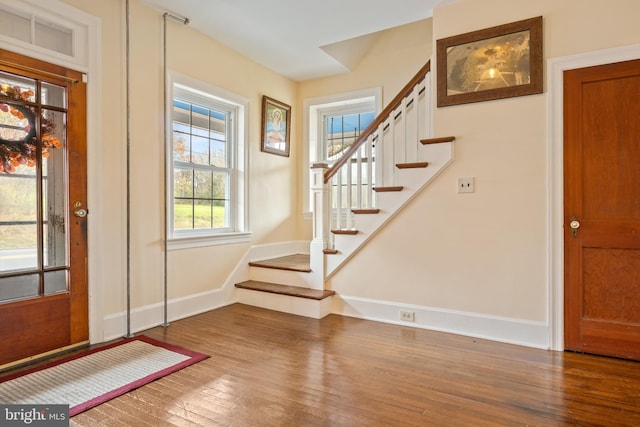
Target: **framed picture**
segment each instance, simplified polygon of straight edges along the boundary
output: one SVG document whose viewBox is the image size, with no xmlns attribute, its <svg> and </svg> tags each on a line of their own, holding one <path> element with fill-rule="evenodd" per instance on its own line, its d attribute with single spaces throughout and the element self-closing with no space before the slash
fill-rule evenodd
<svg viewBox="0 0 640 427">
<path fill-rule="evenodd" d="M 437 40 L 436 46 L 437 64 L 437 105 L 440 107 L 542 93 L 543 89 L 542 36 L 542 16 Z"/>
<path fill-rule="evenodd" d="M 289 156 L 290 148 L 290 135 L 291 107 L 283 103 L 263 95 L 262 108 L 263 113 L 262 120 L 262 144 L 261 151 L 284 156 Z"/>
</svg>

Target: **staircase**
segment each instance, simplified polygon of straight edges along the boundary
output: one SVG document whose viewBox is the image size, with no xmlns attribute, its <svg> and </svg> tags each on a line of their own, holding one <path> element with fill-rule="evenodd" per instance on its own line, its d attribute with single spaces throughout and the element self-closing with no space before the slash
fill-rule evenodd
<svg viewBox="0 0 640 427">
<path fill-rule="evenodd" d="M 310 266 L 310 258 L 308 254 L 295 254 L 291 255 L 249 262 L 249 280 L 236 284 L 238 301 L 245 304 L 271 309 L 314 318 L 322 318 L 331 312 L 331 297 L 336 293 L 330 290 L 314 289 L 310 287 L 310 277 L 312 272 Z"/>
<path fill-rule="evenodd" d="M 295 258 L 279 259 L 250 264 L 250 269 L 279 269 L 280 273 L 260 273 L 266 280 L 253 280 L 235 285 L 239 290 L 251 292 L 252 298 L 242 294 L 238 301 L 265 307 L 267 299 L 269 308 L 314 317 L 322 317 L 330 312 L 331 291 L 325 291 L 325 282 L 333 275 L 390 220 L 453 161 L 453 137 L 432 138 L 430 121 L 432 100 L 430 63 L 428 61 L 334 165 L 318 163 L 312 165 L 313 217 L 313 238 L 307 265 L 304 261 L 305 272 L 297 271 L 295 276 L 282 267 Z M 311 300 L 318 302 L 309 310 Z M 275 298 L 284 301 L 288 302 L 274 303 Z M 296 255 L 298 262 L 304 258 Z M 321 299 L 312 300 L 310 295 Z"/>
</svg>

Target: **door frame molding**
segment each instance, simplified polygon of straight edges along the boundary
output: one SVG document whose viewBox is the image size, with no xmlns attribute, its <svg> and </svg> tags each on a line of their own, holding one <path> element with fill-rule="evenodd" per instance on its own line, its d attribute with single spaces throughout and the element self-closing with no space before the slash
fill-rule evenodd
<svg viewBox="0 0 640 427">
<path fill-rule="evenodd" d="M 547 114 L 548 129 L 547 142 L 547 189 L 549 210 L 547 215 L 548 251 L 548 306 L 549 348 L 553 350 L 564 351 L 564 257 L 563 216 L 564 196 L 563 185 L 564 181 L 563 104 L 563 71 L 568 70 L 630 60 L 640 59 L 640 44 L 626 46 L 549 59 L 547 70 L 547 86 L 549 92 Z"/>
<path fill-rule="evenodd" d="M 87 205 L 91 212 L 88 222 L 88 256 L 89 340 L 91 344 L 104 342 L 103 300 L 102 296 L 103 282 L 103 275 L 100 261 L 102 256 L 104 237 L 102 224 L 104 219 L 102 212 L 103 164 L 100 154 L 100 141 L 102 133 L 102 118 L 100 98 L 102 84 L 102 26 L 100 18 L 72 6 L 59 0 L 51 0 L 44 2 L 33 0 L 24 0 L 23 7 L 27 10 L 44 10 L 55 15 L 57 19 L 68 22 L 70 28 L 82 27 L 86 28 L 86 55 L 70 57 L 3 36 L 3 48 L 19 54 L 62 66 L 86 74 L 87 78 L 86 125 L 87 129 Z M 20 10 L 22 8 L 7 0 L 0 0 L 1 4 L 8 4 L 11 8 Z"/>
</svg>

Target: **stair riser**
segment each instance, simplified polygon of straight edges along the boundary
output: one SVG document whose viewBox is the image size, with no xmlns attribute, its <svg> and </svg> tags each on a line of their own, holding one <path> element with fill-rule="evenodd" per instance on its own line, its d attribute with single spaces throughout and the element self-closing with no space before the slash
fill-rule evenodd
<svg viewBox="0 0 640 427">
<path fill-rule="evenodd" d="M 250 266 L 249 269 L 249 279 L 254 280 L 294 286 L 303 287 L 311 287 L 311 278 L 309 273 L 285 270 Z"/>
<path fill-rule="evenodd" d="M 320 319 L 331 313 L 331 306 L 332 296 L 321 300 L 314 300 L 270 293 L 243 289 L 236 289 L 237 302 L 244 304 L 287 313 L 318 319 Z"/>
</svg>

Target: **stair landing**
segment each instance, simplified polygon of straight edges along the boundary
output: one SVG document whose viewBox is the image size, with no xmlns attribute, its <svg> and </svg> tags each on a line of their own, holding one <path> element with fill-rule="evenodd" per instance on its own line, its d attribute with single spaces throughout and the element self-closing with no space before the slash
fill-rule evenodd
<svg viewBox="0 0 640 427">
<path fill-rule="evenodd" d="M 295 254 L 271 259 L 249 262 L 249 266 L 293 271 L 306 272 L 311 272 L 310 263 L 310 259 L 308 254 Z"/>
</svg>

